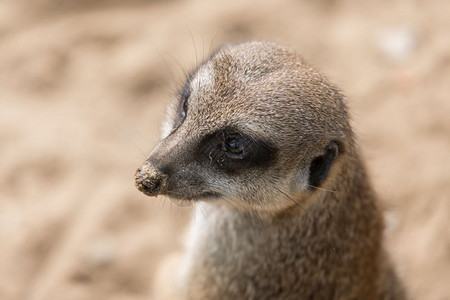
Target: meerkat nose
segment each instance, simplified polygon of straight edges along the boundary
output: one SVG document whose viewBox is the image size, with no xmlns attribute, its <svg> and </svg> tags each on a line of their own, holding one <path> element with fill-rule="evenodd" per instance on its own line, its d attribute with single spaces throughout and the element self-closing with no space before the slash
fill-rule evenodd
<svg viewBox="0 0 450 300">
<path fill-rule="evenodd" d="M 148 161 L 145 161 L 141 168 L 137 169 L 135 175 L 135 184 L 138 190 L 149 196 L 157 196 L 164 188 L 166 184 L 167 179 L 167 175 L 164 174 L 155 167 Z"/>
</svg>

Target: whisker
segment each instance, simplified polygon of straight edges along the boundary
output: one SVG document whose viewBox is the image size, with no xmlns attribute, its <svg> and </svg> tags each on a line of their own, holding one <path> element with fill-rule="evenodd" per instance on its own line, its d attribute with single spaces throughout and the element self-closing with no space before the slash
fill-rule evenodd
<svg viewBox="0 0 450 300">
<path fill-rule="evenodd" d="M 222 30 L 223 32 L 223 29 L 224 25 L 223 25 L 219 28 L 218 28 L 214 34 L 209 47 L 209 55 L 211 55 L 212 48 L 215 41 L 218 36 L 218 35 Z"/>
<path fill-rule="evenodd" d="M 259 230 L 264 234 L 265 234 L 266 230 L 264 223 L 261 218 L 259 212 L 253 209 L 251 209 L 250 212 L 255 218 L 259 226 Z"/>
<path fill-rule="evenodd" d="M 175 93 L 177 92 L 179 88 L 177 84 L 175 84 L 173 78 L 177 78 L 177 75 L 176 77 L 172 68 L 167 61 L 167 60 L 164 55 L 164 54 L 170 57 L 174 62 L 175 58 L 167 53 L 165 53 L 161 50 L 160 49 L 159 54 L 159 55 L 165 66 L 165 70 L 168 70 L 169 74 L 169 76 L 163 72 L 161 72 L 162 76 L 163 76 L 165 81 L 164 83 L 168 83 L 169 88 L 165 87 L 167 92 Z M 179 63 L 177 64 L 180 69 L 182 69 L 184 75 L 185 71 L 181 66 Z"/>
<path fill-rule="evenodd" d="M 225 200 L 229 200 L 229 202 L 227 203 L 231 204 L 233 203 L 238 205 L 241 208 L 239 209 L 244 209 L 245 211 L 246 207 L 243 204 L 236 200 L 230 197 L 224 196 L 223 199 Z M 238 207 L 231 205 L 235 208 L 236 208 Z"/>
<path fill-rule="evenodd" d="M 162 205 L 161 210 L 164 210 L 166 202 L 166 201 L 165 197 L 162 202 Z"/>
<path fill-rule="evenodd" d="M 199 32 L 200 38 L 201 36 L 202 44 L 202 61 L 205 60 L 205 42 L 202 34 L 200 33 L 202 32 Z"/>
<path fill-rule="evenodd" d="M 195 40 L 191 31 L 189 28 L 190 27 L 186 27 L 191 38 L 193 44 L 195 56 L 195 65 L 198 66 L 198 59 L 197 50 L 195 42 Z"/>
<path fill-rule="evenodd" d="M 313 214 L 298 202 L 274 185 L 274 188 L 277 190 L 286 197 L 290 200 L 297 205 L 308 214 L 309 217 L 312 221 L 313 215 Z"/>
<path fill-rule="evenodd" d="M 190 75 L 189 74 L 186 69 L 182 65 L 174 56 L 167 52 L 166 52 L 161 53 L 165 55 L 169 58 L 176 64 L 181 71 L 185 78 L 186 78 Z"/>
<path fill-rule="evenodd" d="M 202 202 L 197 202 L 197 203 L 199 207 L 199 209 L 205 220 L 205 221 L 207 220 L 207 216 L 206 212 L 207 212 L 206 208 L 202 205 Z"/>
<path fill-rule="evenodd" d="M 289 199 L 300 206 L 308 215 L 311 223 L 313 222 L 314 216 L 310 211 L 305 208 L 299 203 L 289 196 L 284 192 L 278 188 L 279 187 L 274 186 L 277 190 Z M 324 232 L 325 231 L 320 230 L 320 234 L 326 238 L 331 247 L 335 253 L 337 252 L 335 247 L 331 241 L 328 237 Z"/>
<path fill-rule="evenodd" d="M 319 190 L 332 193 L 337 193 L 337 191 L 333 190 L 331 190 L 327 189 L 314 186 L 308 184 L 308 187 L 318 190 Z"/>
<path fill-rule="evenodd" d="M 147 157 L 146 153 L 135 143 L 131 141 L 130 143 L 134 145 L 133 146 L 137 148 L 141 153 L 141 155 L 145 158 Z"/>
</svg>

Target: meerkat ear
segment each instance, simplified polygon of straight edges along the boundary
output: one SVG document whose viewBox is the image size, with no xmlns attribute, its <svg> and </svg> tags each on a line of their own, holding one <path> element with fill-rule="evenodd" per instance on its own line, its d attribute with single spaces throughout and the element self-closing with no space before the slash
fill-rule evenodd
<svg viewBox="0 0 450 300">
<path fill-rule="evenodd" d="M 309 170 L 309 175 L 308 184 L 310 188 L 314 188 L 319 186 L 328 176 L 330 168 L 333 163 L 339 152 L 339 148 L 337 143 L 333 141 L 329 143 L 325 149 L 325 153 L 324 154 L 313 159 L 310 165 Z"/>
</svg>

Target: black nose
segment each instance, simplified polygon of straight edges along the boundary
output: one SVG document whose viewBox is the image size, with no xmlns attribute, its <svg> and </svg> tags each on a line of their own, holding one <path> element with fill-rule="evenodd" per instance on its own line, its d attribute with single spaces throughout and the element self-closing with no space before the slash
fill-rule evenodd
<svg viewBox="0 0 450 300">
<path fill-rule="evenodd" d="M 167 179 L 167 175 L 164 174 L 156 168 L 148 161 L 145 161 L 141 168 L 137 169 L 135 176 L 135 184 L 138 190 L 149 196 L 156 196 L 162 193 L 164 189 L 166 184 Z"/>
</svg>

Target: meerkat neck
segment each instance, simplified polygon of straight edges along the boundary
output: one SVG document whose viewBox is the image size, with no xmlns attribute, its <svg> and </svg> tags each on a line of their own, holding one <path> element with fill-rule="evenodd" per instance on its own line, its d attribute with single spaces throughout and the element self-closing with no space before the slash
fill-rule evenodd
<svg viewBox="0 0 450 300">
<path fill-rule="evenodd" d="M 375 289 L 378 279 L 378 271 L 382 224 L 381 218 L 370 193 L 361 194 L 361 185 L 367 185 L 366 174 L 361 166 L 359 174 L 347 179 L 351 184 L 342 190 L 322 191 L 321 199 L 308 207 L 295 206 L 288 210 L 277 214 L 264 214 L 239 210 L 229 206 L 201 203 L 197 205 L 193 226 L 189 256 L 190 265 L 187 282 L 192 295 L 201 295 L 203 290 L 208 293 L 204 298 L 211 299 L 219 295 L 232 295 L 228 289 L 225 293 L 224 288 L 235 289 L 237 295 L 246 289 L 253 288 L 240 286 L 241 282 L 259 282 L 254 280 L 239 280 L 247 277 L 274 282 L 281 287 L 278 296 L 287 299 L 299 292 L 295 287 L 301 290 L 306 287 L 317 292 L 325 284 L 330 287 L 329 292 L 339 290 L 344 283 L 340 282 L 341 278 L 348 280 L 349 276 L 361 284 L 346 287 L 348 294 L 361 295 L 361 289 Z M 256 285 L 249 295 L 258 295 L 258 289 Z M 324 299 L 334 296 L 323 291 Z M 317 274 L 325 275 L 318 279 Z M 286 272 L 293 272 L 286 277 Z"/>
</svg>

